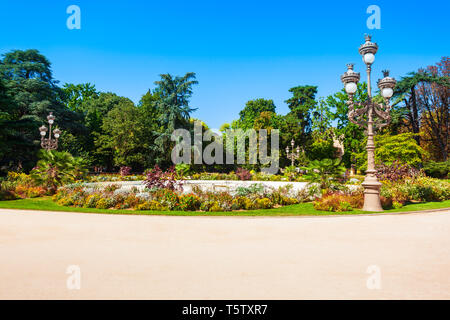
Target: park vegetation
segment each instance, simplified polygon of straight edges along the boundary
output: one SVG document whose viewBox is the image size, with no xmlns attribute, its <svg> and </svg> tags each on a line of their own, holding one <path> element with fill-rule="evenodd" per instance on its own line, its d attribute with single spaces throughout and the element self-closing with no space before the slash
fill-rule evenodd
<svg viewBox="0 0 450 320">
<path fill-rule="evenodd" d="M 221 131 L 225 135 L 227 129 L 278 129 L 280 133 L 280 172 L 275 175 L 263 174 L 259 164 L 224 165 L 188 164 L 171 165 L 170 152 L 175 144 L 170 137 L 174 129 L 186 129 L 193 133 L 194 123 L 192 112 L 196 110 L 189 102 L 198 82 L 193 71 L 181 76 L 162 74 L 154 87 L 145 92 L 137 104 L 129 99 L 110 92 L 100 92 L 90 83 L 60 85 L 52 74 L 50 61 L 37 50 L 14 50 L 3 55 L 0 61 L 0 200 L 4 200 L 52 195 L 59 204 L 84 207 L 134 209 L 223 211 L 278 207 L 312 200 L 317 210 L 344 211 L 362 207 L 363 194 L 360 185 L 367 163 L 365 131 L 348 120 L 347 95 L 343 89 L 327 97 L 317 97 L 317 85 L 301 85 L 288 89 L 291 97 L 285 101 L 290 111 L 284 115 L 278 113 L 272 99 L 256 98 L 247 102 L 234 122 L 222 124 Z M 442 201 L 450 198 L 448 175 L 450 161 L 448 157 L 449 145 L 450 57 L 444 57 L 436 64 L 407 74 L 398 81 L 393 98 L 392 122 L 377 133 L 375 157 L 383 185 L 381 194 L 384 208 L 398 207 L 411 202 Z M 178 191 L 176 184 L 184 179 L 276 181 L 309 182 L 311 187 L 302 194 L 291 195 L 287 190 L 244 190 L 239 194 L 214 194 L 197 191 L 187 196 Z M 124 180 L 144 180 L 147 187 L 144 197 L 137 191 L 125 195 L 110 189 L 92 190 L 78 183 L 83 182 L 123 181 Z M 62 132 L 57 151 L 41 151 L 38 128 L 45 123 L 50 111 L 57 117 L 56 125 Z M 292 167 L 285 151 L 292 139 L 301 147 L 300 156 Z M 357 102 L 367 99 L 366 83 L 360 83 L 353 99 Z M 202 122 L 203 129 L 208 129 L 207 123 Z"/>
</svg>

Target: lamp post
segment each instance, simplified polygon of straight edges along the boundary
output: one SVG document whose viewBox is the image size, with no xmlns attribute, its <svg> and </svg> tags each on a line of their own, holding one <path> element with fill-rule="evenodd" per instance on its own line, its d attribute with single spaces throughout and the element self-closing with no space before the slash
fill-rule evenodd
<svg viewBox="0 0 450 320">
<path fill-rule="evenodd" d="M 47 118 L 49 124 L 49 128 L 48 128 L 44 125 L 39 128 L 40 133 L 41 137 L 41 147 L 47 150 L 48 151 L 57 149 L 58 145 L 58 140 L 60 136 L 61 131 L 57 128 L 53 130 L 53 134 L 54 138 L 52 138 L 52 126 L 54 122 L 55 118 L 55 115 L 54 117 L 51 111 Z M 49 132 L 48 137 L 46 137 L 47 131 Z"/>
<path fill-rule="evenodd" d="M 294 160 L 299 158 L 300 156 L 300 148 L 301 147 L 297 146 L 296 151 L 296 153 L 294 153 L 294 139 L 292 139 L 291 142 L 291 148 L 292 152 L 291 153 L 288 145 L 286 148 L 286 152 L 287 158 L 291 160 L 291 166 L 294 166 Z"/>
<path fill-rule="evenodd" d="M 391 119 L 389 100 L 392 96 L 396 82 L 397 81 L 389 76 L 389 71 L 383 71 L 384 78 L 378 81 L 378 86 L 384 99 L 384 103 L 380 104 L 376 103 L 372 100 L 371 87 L 371 67 L 375 59 L 375 54 L 378 49 L 378 44 L 371 42 L 371 35 L 365 35 L 365 43 L 360 46 L 359 51 L 366 65 L 367 79 L 367 89 L 368 97 L 367 101 L 360 103 L 354 103 L 353 97 L 357 89 L 357 84 L 360 78 L 360 74 L 353 71 L 353 64 L 347 64 L 348 70 L 341 77 L 342 82 L 348 95 L 348 99 L 347 103 L 349 107 L 348 116 L 349 120 L 363 128 L 367 129 L 367 168 L 365 180 L 362 184 L 364 188 L 364 205 L 363 210 L 368 211 L 382 211 L 379 192 L 380 193 L 381 184 L 377 179 L 376 174 L 374 154 L 375 147 L 374 140 L 374 133 L 376 129 L 382 128 L 389 124 Z"/>
</svg>

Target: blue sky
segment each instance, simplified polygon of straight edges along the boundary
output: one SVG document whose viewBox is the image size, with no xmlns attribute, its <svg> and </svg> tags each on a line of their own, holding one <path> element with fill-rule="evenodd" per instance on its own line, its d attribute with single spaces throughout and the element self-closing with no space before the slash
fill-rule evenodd
<svg viewBox="0 0 450 320">
<path fill-rule="evenodd" d="M 346 70 L 345 63 L 355 62 L 357 71 L 364 71 L 363 64 L 357 50 L 363 39 L 363 33 L 371 33 L 380 47 L 374 65 L 374 81 L 381 77 L 381 70 L 387 68 L 396 79 L 417 68 L 437 63 L 442 56 L 450 54 L 450 25 L 448 21 L 450 1 L 360 1 L 264 1 L 178 1 L 126 1 L 104 0 L 12 1 L 0 0 L 0 54 L 15 49 L 37 48 L 52 62 L 54 77 L 64 83 L 93 83 L 100 91 L 110 91 L 130 98 L 137 103 L 162 72 L 181 76 L 190 71 L 196 72 L 199 85 L 195 87 L 191 105 L 199 109 L 192 116 L 202 119 L 213 129 L 236 118 L 247 100 L 258 98 L 273 99 L 279 113 L 284 114 L 289 110 L 284 102 L 289 96 L 288 89 L 294 86 L 310 84 L 319 86 L 319 96 L 326 96 L 343 88 L 339 76 Z M 81 30 L 68 30 L 66 8 L 73 3 L 81 8 Z M 378 5 L 381 10 L 381 30 L 369 30 L 366 25 L 368 5 Z"/>
</svg>

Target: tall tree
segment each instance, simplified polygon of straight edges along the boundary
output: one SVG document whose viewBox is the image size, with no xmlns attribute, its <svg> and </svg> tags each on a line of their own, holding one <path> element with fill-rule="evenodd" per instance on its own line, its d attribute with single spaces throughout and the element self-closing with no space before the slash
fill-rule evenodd
<svg viewBox="0 0 450 320">
<path fill-rule="evenodd" d="M 46 122 L 46 117 L 50 111 L 56 116 L 56 124 L 60 129 L 74 133 L 79 132 L 80 117 L 75 113 L 65 108 L 61 98 L 61 90 L 57 86 L 57 81 L 53 79 L 50 61 L 36 50 L 14 50 L 3 55 L 0 65 L 0 77 L 3 83 L 2 87 L 4 98 L 7 97 L 7 108 L 2 108 L 3 114 L 1 120 L 0 129 L 3 142 L 0 146 L 0 165 L 5 169 L 11 168 L 16 169 L 29 169 L 35 165 L 36 153 L 39 147 L 39 134 L 38 127 Z"/>
<path fill-rule="evenodd" d="M 254 127 L 254 123 L 256 119 L 260 116 L 262 112 L 266 112 L 275 113 L 276 108 L 273 100 L 268 100 L 261 98 L 253 100 L 247 101 L 247 102 L 243 110 L 241 110 L 239 114 L 240 118 L 239 117 L 238 124 L 239 128 L 245 129 L 249 129 Z"/>
<path fill-rule="evenodd" d="M 450 63 L 448 57 L 443 57 L 439 63 L 426 69 L 421 69 L 417 72 L 412 72 L 398 82 L 395 91 L 395 97 L 401 101 L 398 107 L 406 116 L 406 125 L 415 135 L 416 142 L 421 145 L 424 142 L 433 143 L 437 148 L 437 153 L 436 158 L 442 160 L 446 160 L 448 156 L 449 124 L 449 94 L 450 82 L 449 77 Z M 422 125 L 427 128 L 429 134 L 419 135 Z"/>
<path fill-rule="evenodd" d="M 449 114 L 450 98 L 450 57 L 445 57 L 435 66 L 430 66 L 425 70 L 420 70 L 421 73 L 428 72 L 434 80 L 432 81 L 422 82 L 418 84 L 417 91 L 417 100 L 419 108 L 421 111 L 421 131 L 424 133 L 421 137 L 425 144 L 429 146 L 429 150 L 434 153 L 435 159 L 445 161 L 448 159 L 449 150 L 450 128 L 450 118 Z"/>
<path fill-rule="evenodd" d="M 136 107 L 131 100 L 125 99 L 120 102 L 110 111 L 104 119 L 102 127 L 105 136 L 101 143 L 106 143 L 101 147 L 111 149 L 113 153 L 114 166 L 131 166 L 134 170 L 141 169 L 145 169 L 151 163 L 152 155 L 149 149 L 152 142 L 148 137 L 148 131 L 152 130 L 145 125 L 145 115 L 142 108 Z"/>
<path fill-rule="evenodd" d="M 307 86 L 299 86 L 289 89 L 293 96 L 285 101 L 290 109 L 290 112 L 286 116 L 286 126 L 291 129 L 290 132 L 294 130 L 298 132 L 295 136 L 297 137 L 296 141 L 305 145 L 311 132 L 311 111 L 316 105 L 315 97 L 317 93 L 317 86 L 305 85 Z"/>
<path fill-rule="evenodd" d="M 175 129 L 184 128 L 188 130 L 190 114 L 197 108 L 191 108 L 189 102 L 193 92 L 192 87 L 197 83 L 195 73 L 189 72 L 182 77 L 178 76 L 173 77 L 171 74 L 160 74 L 161 80 L 155 82 L 156 86 L 155 93 L 159 98 L 156 104 L 156 111 L 157 109 L 159 127 L 156 133 L 158 135 L 155 141 L 155 149 L 157 156 L 156 163 L 168 165 L 170 162 L 170 150 L 173 144 L 170 139 L 171 135 Z"/>
<path fill-rule="evenodd" d="M 336 121 L 337 131 L 337 135 L 344 135 L 344 154 L 342 159 L 346 167 L 354 167 L 356 162 L 355 155 L 363 151 L 360 141 L 364 139 L 364 130 L 355 124 L 349 121 L 348 116 L 348 104 L 347 106 L 348 96 L 344 89 L 332 95 L 331 95 L 326 98 L 326 102 L 333 111 L 331 115 L 331 120 Z M 367 85 L 364 83 L 358 83 L 357 90 L 354 96 L 354 102 L 362 102 L 367 100 Z"/>
</svg>

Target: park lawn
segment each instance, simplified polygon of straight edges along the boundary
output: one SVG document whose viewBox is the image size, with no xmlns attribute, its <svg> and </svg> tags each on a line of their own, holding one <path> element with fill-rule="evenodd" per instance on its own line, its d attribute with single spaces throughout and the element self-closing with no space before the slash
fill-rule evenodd
<svg viewBox="0 0 450 320">
<path fill-rule="evenodd" d="M 12 200 L 4 201 L 0 201 L 0 208 L 54 211 L 78 212 L 91 213 L 118 214 L 156 215 L 181 216 L 289 216 L 312 215 L 343 215 L 366 214 L 372 214 L 375 212 L 368 212 L 360 210 L 356 210 L 344 212 L 335 212 L 319 211 L 314 209 L 312 203 L 305 203 L 280 207 L 278 208 L 242 211 L 222 212 L 206 212 L 184 211 L 162 211 L 140 210 L 125 210 L 103 209 L 88 208 L 68 207 L 59 205 L 51 200 L 51 197 L 44 197 L 40 198 L 35 198 Z M 439 202 L 433 202 L 412 204 L 406 205 L 402 208 L 398 209 L 385 210 L 384 213 L 395 212 L 403 212 L 435 209 L 450 208 L 450 200 Z"/>
</svg>

